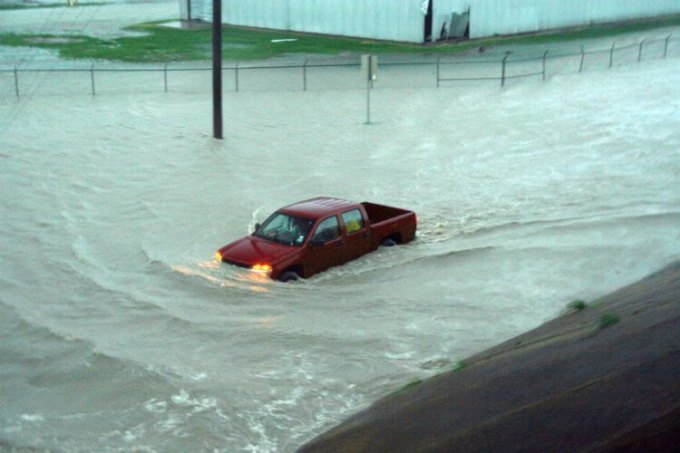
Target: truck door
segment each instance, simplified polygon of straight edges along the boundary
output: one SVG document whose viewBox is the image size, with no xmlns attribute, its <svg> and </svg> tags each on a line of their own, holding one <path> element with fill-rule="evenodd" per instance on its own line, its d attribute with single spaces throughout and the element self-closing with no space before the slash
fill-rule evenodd
<svg viewBox="0 0 680 453">
<path fill-rule="evenodd" d="M 370 230 L 363 217 L 361 210 L 357 208 L 349 211 L 343 212 L 342 217 L 345 228 L 346 236 L 346 247 L 347 261 L 355 259 L 371 251 L 372 241 Z"/>
<path fill-rule="evenodd" d="M 313 234 L 309 243 L 305 261 L 305 265 L 308 274 L 312 274 L 346 262 L 345 241 L 341 235 L 339 223 L 337 216 L 333 215 L 322 220 L 318 225 Z"/>
</svg>

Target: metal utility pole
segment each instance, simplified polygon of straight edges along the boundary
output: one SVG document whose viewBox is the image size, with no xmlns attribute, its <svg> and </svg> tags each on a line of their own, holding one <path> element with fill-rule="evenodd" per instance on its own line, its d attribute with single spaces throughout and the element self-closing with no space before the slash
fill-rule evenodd
<svg viewBox="0 0 680 453">
<path fill-rule="evenodd" d="M 219 139 L 223 139 L 222 104 L 222 27 L 221 0 L 213 0 L 213 120 L 214 138 Z"/>
<path fill-rule="evenodd" d="M 366 120 L 365 124 L 370 124 L 370 91 L 373 86 L 373 82 L 377 80 L 377 56 L 373 55 L 361 55 L 361 77 L 367 82 L 367 89 L 366 93 L 367 97 Z"/>
</svg>

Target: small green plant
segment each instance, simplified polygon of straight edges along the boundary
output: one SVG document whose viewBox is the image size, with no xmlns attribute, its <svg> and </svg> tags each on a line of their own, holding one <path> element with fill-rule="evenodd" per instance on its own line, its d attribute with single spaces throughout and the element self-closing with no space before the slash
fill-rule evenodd
<svg viewBox="0 0 680 453">
<path fill-rule="evenodd" d="M 600 329 L 603 329 L 615 324 L 619 322 L 621 318 L 617 315 L 613 313 L 605 313 L 600 317 L 598 325 Z"/>
<path fill-rule="evenodd" d="M 582 300 L 578 299 L 571 302 L 567 305 L 567 309 L 570 311 L 576 312 L 584 310 L 587 306 L 586 302 Z"/>
<path fill-rule="evenodd" d="M 415 379 L 402 387 L 402 388 L 397 391 L 397 393 L 400 393 L 408 390 L 416 386 L 420 385 L 423 381 L 420 379 Z"/>
<path fill-rule="evenodd" d="M 460 360 L 455 365 L 454 364 L 453 371 L 459 371 L 467 367 L 467 364 L 465 360 Z"/>
<path fill-rule="evenodd" d="M 410 388 L 418 385 L 422 383 L 422 380 L 420 379 L 416 379 L 405 386 L 405 388 Z"/>
</svg>

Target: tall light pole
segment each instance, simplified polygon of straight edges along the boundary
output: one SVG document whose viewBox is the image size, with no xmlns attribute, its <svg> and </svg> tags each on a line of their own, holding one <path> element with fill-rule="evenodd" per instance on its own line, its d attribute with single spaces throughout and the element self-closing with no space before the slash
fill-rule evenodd
<svg viewBox="0 0 680 453">
<path fill-rule="evenodd" d="M 213 0 L 213 92 L 213 122 L 214 138 L 219 139 L 223 139 L 222 112 L 222 29 L 221 0 Z"/>
</svg>

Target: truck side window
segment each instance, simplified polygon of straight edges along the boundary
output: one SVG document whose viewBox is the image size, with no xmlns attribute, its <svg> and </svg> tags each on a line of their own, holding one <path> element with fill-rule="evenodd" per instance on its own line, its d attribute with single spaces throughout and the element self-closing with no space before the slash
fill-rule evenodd
<svg viewBox="0 0 680 453">
<path fill-rule="evenodd" d="M 362 215 L 360 209 L 356 209 L 342 213 L 344 223 L 346 228 L 347 234 L 350 234 L 359 231 L 364 228 L 364 223 Z"/>
<path fill-rule="evenodd" d="M 327 242 L 334 239 L 340 236 L 339 222 L 336 216 L 332 216 L 327 218 L 320 222 L 313 237 L 312 241 Z"/>
</svg>

